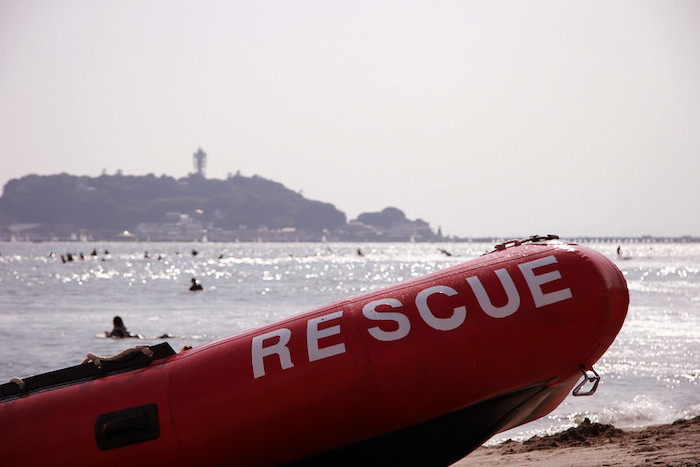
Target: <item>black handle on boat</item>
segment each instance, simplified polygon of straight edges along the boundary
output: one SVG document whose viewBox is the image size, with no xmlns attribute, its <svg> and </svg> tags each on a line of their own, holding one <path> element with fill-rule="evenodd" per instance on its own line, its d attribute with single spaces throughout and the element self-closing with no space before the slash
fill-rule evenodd
<svg viewBox="0 0 700 467">
<path fill-rule="evenodd" d="M 159 428 L 158 409 L 156 404 L 148 404 L 101 415 L 95 420 L 95 434 L 97 446 L 103 450 L 110 449 L 159 438 Z"/>
<path fill-rule="evenodd" d="M 144 432 L 149 426 L 149 420 L 146 414 L 142 413 L 140 414 L 126 417 L 105 422 L 102 426 L 102 431 L 106 439 L 117 437 L 131 431 Z"/>
</svg>

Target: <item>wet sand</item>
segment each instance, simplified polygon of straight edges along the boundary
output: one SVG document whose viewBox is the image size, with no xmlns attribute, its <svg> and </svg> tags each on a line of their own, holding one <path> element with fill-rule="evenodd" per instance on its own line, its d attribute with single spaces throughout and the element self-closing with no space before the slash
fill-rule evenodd
<svg viewBox="0 0 700 467">
<path fill-rule="evenodd" d="M 621 430 L 612 426 L 585 421 L 580 425 L 558 434 L 544 437 L 535 437 L 523 442 L 507 441 L 499 445 L 490 447 L 481 447 L 454 465 L 456 467 L 483 466 L 587 466 L 700 466 L 700 416 L 689 420 L 680 420 L 671 424 Z"/>
</svg>

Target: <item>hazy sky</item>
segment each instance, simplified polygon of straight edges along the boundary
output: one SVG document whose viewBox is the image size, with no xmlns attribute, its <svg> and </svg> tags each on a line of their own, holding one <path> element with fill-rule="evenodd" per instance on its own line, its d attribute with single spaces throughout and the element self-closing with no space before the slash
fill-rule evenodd
<svg viewBox="0 0 700 467">
<path fill-rule="evenodd" d="M 700 2 L 692 0 L 536 1 L 190 1 L 0 0 L 0 185 L 29 173 L 91 175 L 121 171 L 127 175 L 164 174 L 180 178 L 193 171 L 192 154 L 201 146 L 208 155 L 207 177 L 220 179 L 238 171 L 278 181 L 310 198 L 332 203 L 352 219 L 360 213 L 396 206 L 412 219 L 422 218 L 446 234 L 466 236 L 556 233 L 563 235 L 700 235 Z"/>
</svg>

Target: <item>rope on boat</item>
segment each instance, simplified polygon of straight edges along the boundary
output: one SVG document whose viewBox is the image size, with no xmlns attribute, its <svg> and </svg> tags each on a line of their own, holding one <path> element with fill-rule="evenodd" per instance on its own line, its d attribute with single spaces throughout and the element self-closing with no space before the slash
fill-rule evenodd
<svg viewBox="0 0 700 467">
<path fill-rule="evenodd" d="M 103 361 L 110 361 L 110 362 L 122 360 L 130 357 L 138 353 L 142 353 L 149 357 L 153 357 L 153 351 L 149 347 L 145 345 L 141 345 L 126 350 L 116 355 L 108 357 L 102 356 L 97 355 L 92 353 L 88 353 L 86 358 L 81 364 L 85 364 L 92 361 L 99 369 L 101 367 Z"/>
<path fill-rule="evenodd" d="M 15 376 L 10 379 L 10 382 L 12 382 L 18 385 L 20 389 L 24 389 L 25 385 L 25 382 L 20 378 Z"/>
</svg>

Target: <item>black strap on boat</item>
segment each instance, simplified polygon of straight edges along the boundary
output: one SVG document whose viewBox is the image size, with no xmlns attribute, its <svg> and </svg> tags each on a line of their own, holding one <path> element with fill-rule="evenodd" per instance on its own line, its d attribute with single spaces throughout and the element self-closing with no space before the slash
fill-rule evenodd
<svg viewBox="0 0 700 467">
<path fill-rule="evenodd" d="M 519 239 L 511 240 L 495 245 L 494 250 L 499 251 L 503 250 L 511 246 L 518 246 L 530 242 L 535 243 L 545 241 L 554 240 L 558 240 L 560 237 L 557 235 L 551 234 L 543 235 L 533 235 L 527 238 L 523 239 Z"/>
<path fill-rule="evenodd" d="M 88 359 L 82 364 L 20 379 L 16 377 L 12 378 L 10 382 L 0 385 L 0 402 L 5 400 L 24 396 L 36 392 L 96 379 L 112 374 L 124 372 L 148 366 L 154 361 L 176 354 L 167 341 L 153 346 L 138 346 L 135 351 L 131 349 L 123 352 L 113 357 L 100 357 L 93 354 L 88 354 Z"/>
</svg>

